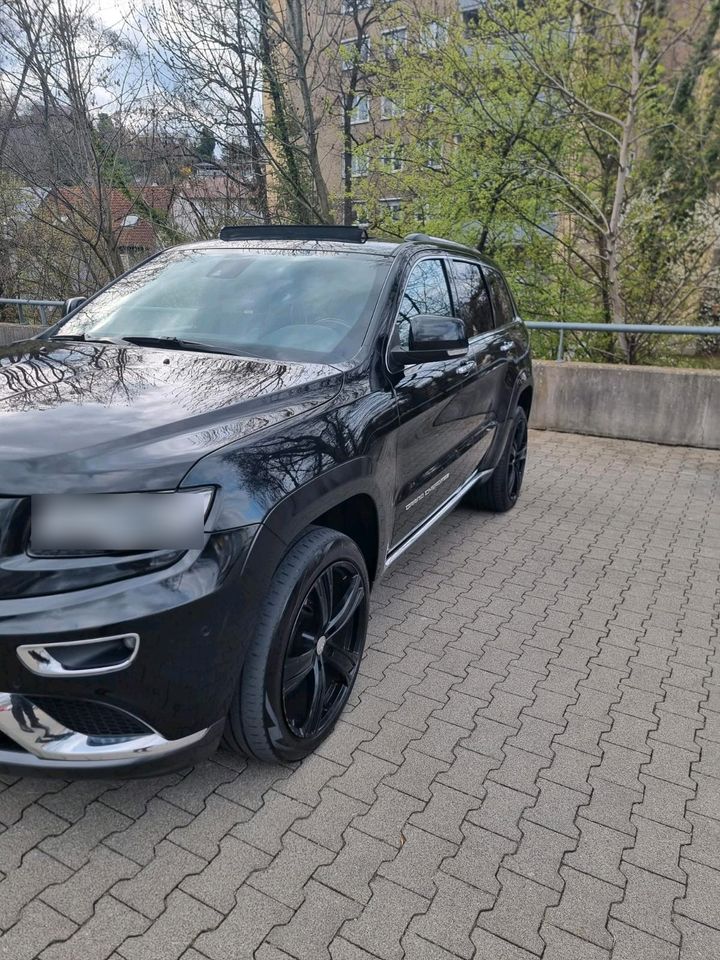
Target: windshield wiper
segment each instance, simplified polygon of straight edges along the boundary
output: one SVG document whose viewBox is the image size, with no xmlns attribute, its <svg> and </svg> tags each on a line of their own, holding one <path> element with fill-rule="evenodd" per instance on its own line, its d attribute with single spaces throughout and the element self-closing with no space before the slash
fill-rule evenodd
<svg viewBox="0 0 720 960">
<path fill-rule="evenodd" d="M 127 341 L 119 337 L 97 337 L 89 336 L 84 333 L 72 334 L 64 334 L 60 333 L 46 339 L 55 340 L 62 340 L 86 342 L 106 343 L 120 345 L 127 343 Z"/>
<path fill-rule="evenodd" d="M 143 346 L 158 346 L 181 350 L 196 350 L 200 352 L 239 355 L 243 355 L 237 350 L 225 345 L 216 344 L 171 336 L 128 335 L 121 338 L 122 342 Z"/>
</svg>

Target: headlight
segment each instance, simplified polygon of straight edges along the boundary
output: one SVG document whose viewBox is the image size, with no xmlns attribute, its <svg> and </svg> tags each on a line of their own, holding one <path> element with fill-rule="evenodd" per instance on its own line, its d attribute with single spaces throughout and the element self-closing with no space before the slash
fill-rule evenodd
<svg viewBox="0 0 720 960">
<path fill-rule="evenodd" d="M 30 547 L 32 552 L 61 551 L 86 552 L 113 552 L 200 549 L 204 542 L 204 523 L 212 502 L 214 492 L 210 487 L 172 492 L 72 495 L 33 495 L 31 502 L 31 528 Z"/>
</svg>

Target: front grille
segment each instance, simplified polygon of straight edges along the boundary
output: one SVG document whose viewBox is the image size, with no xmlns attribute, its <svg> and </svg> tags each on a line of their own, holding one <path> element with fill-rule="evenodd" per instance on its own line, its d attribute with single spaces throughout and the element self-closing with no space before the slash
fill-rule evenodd
<svg viewBox="0 0 720 960">
<path fill-rule="evenodd" d="M 59 723 L 72 730 L 90 737 L 121 737 L 143 735 L 153 732 L 149 727 L 134 717 L 119 709 L 98 702 L 44 697 L 32 697 L 33 701 L 38 708 L 44 711 Z"/>
</svg>

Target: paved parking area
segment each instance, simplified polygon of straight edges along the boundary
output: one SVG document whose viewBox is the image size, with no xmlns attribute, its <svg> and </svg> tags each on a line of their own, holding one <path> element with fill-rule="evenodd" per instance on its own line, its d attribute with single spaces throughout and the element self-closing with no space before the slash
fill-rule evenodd
<svg viewBox="0 0 720 960">
<path fill-rule="evenodd" d="M 512 515 L 495 517 L 458 509 L 394 569 L 376 592 L 369 644 L 353 706 L 322 751 L 298 767 L 249 766 L 225 754 L 182 774 L 132 783 L 0 779 L 0 958 L 167 960 L 403 959 L 554 960 L 717 960 L 720 956 L 720 594 L 720 453 L 536 432 L 524 498 Z"/>
</svg>

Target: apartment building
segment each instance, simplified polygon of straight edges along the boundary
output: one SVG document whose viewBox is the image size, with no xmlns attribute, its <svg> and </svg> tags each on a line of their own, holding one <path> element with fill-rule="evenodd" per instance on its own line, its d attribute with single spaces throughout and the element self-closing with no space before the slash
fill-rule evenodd
<svg viewBox="0 0 720 960">
<path fill-rule="evenodd" d="M 391 216 L 404 201 L 392 175 L 403 170 L 403 143 L 392 143 L 391 129 L 397 130 L 401 107 L 385 95 L 376 65 L 380 59 L 387 65 L 408 42 L 441 43 L 446 19 L 457 10 L 470 27 L 477 18 L 484 0 L 307 0 L 303 7 L 306 83 L 305 97 L 313 104 L 313 134 L 319 168 L 329 196 L 331 215 L 339 222 L 351 223 L 363 219 L 362 207 L 357 201 L 358 185 L 370 175 L 380 182 L 382 202 Z M 678 42 L 669 46 L 663 57 L 668 72 L 677 74 L 691 54 L 693 42 L 703 27 L 703 12 L 707 0 L 669 0 L 669 16 L 687 29 Z M 292 5 L 283 0 L 270 0 L 279 24 L 287 20 Z M 428 142 L 428 166 L 441 161 L 433 152 L 443 148 Z M 380 160 L 370 167 L 363 146 L 369 143 Z M 272 116 L 272 104 L 265 98 L 266 115 Z M 298 106 L 304 92 L 297 90 Z M 406 132 L 405 140 L 412 139 L 412 131 Z M 293 63 L 287 76 L 293 76 Z"/>
</svg>

